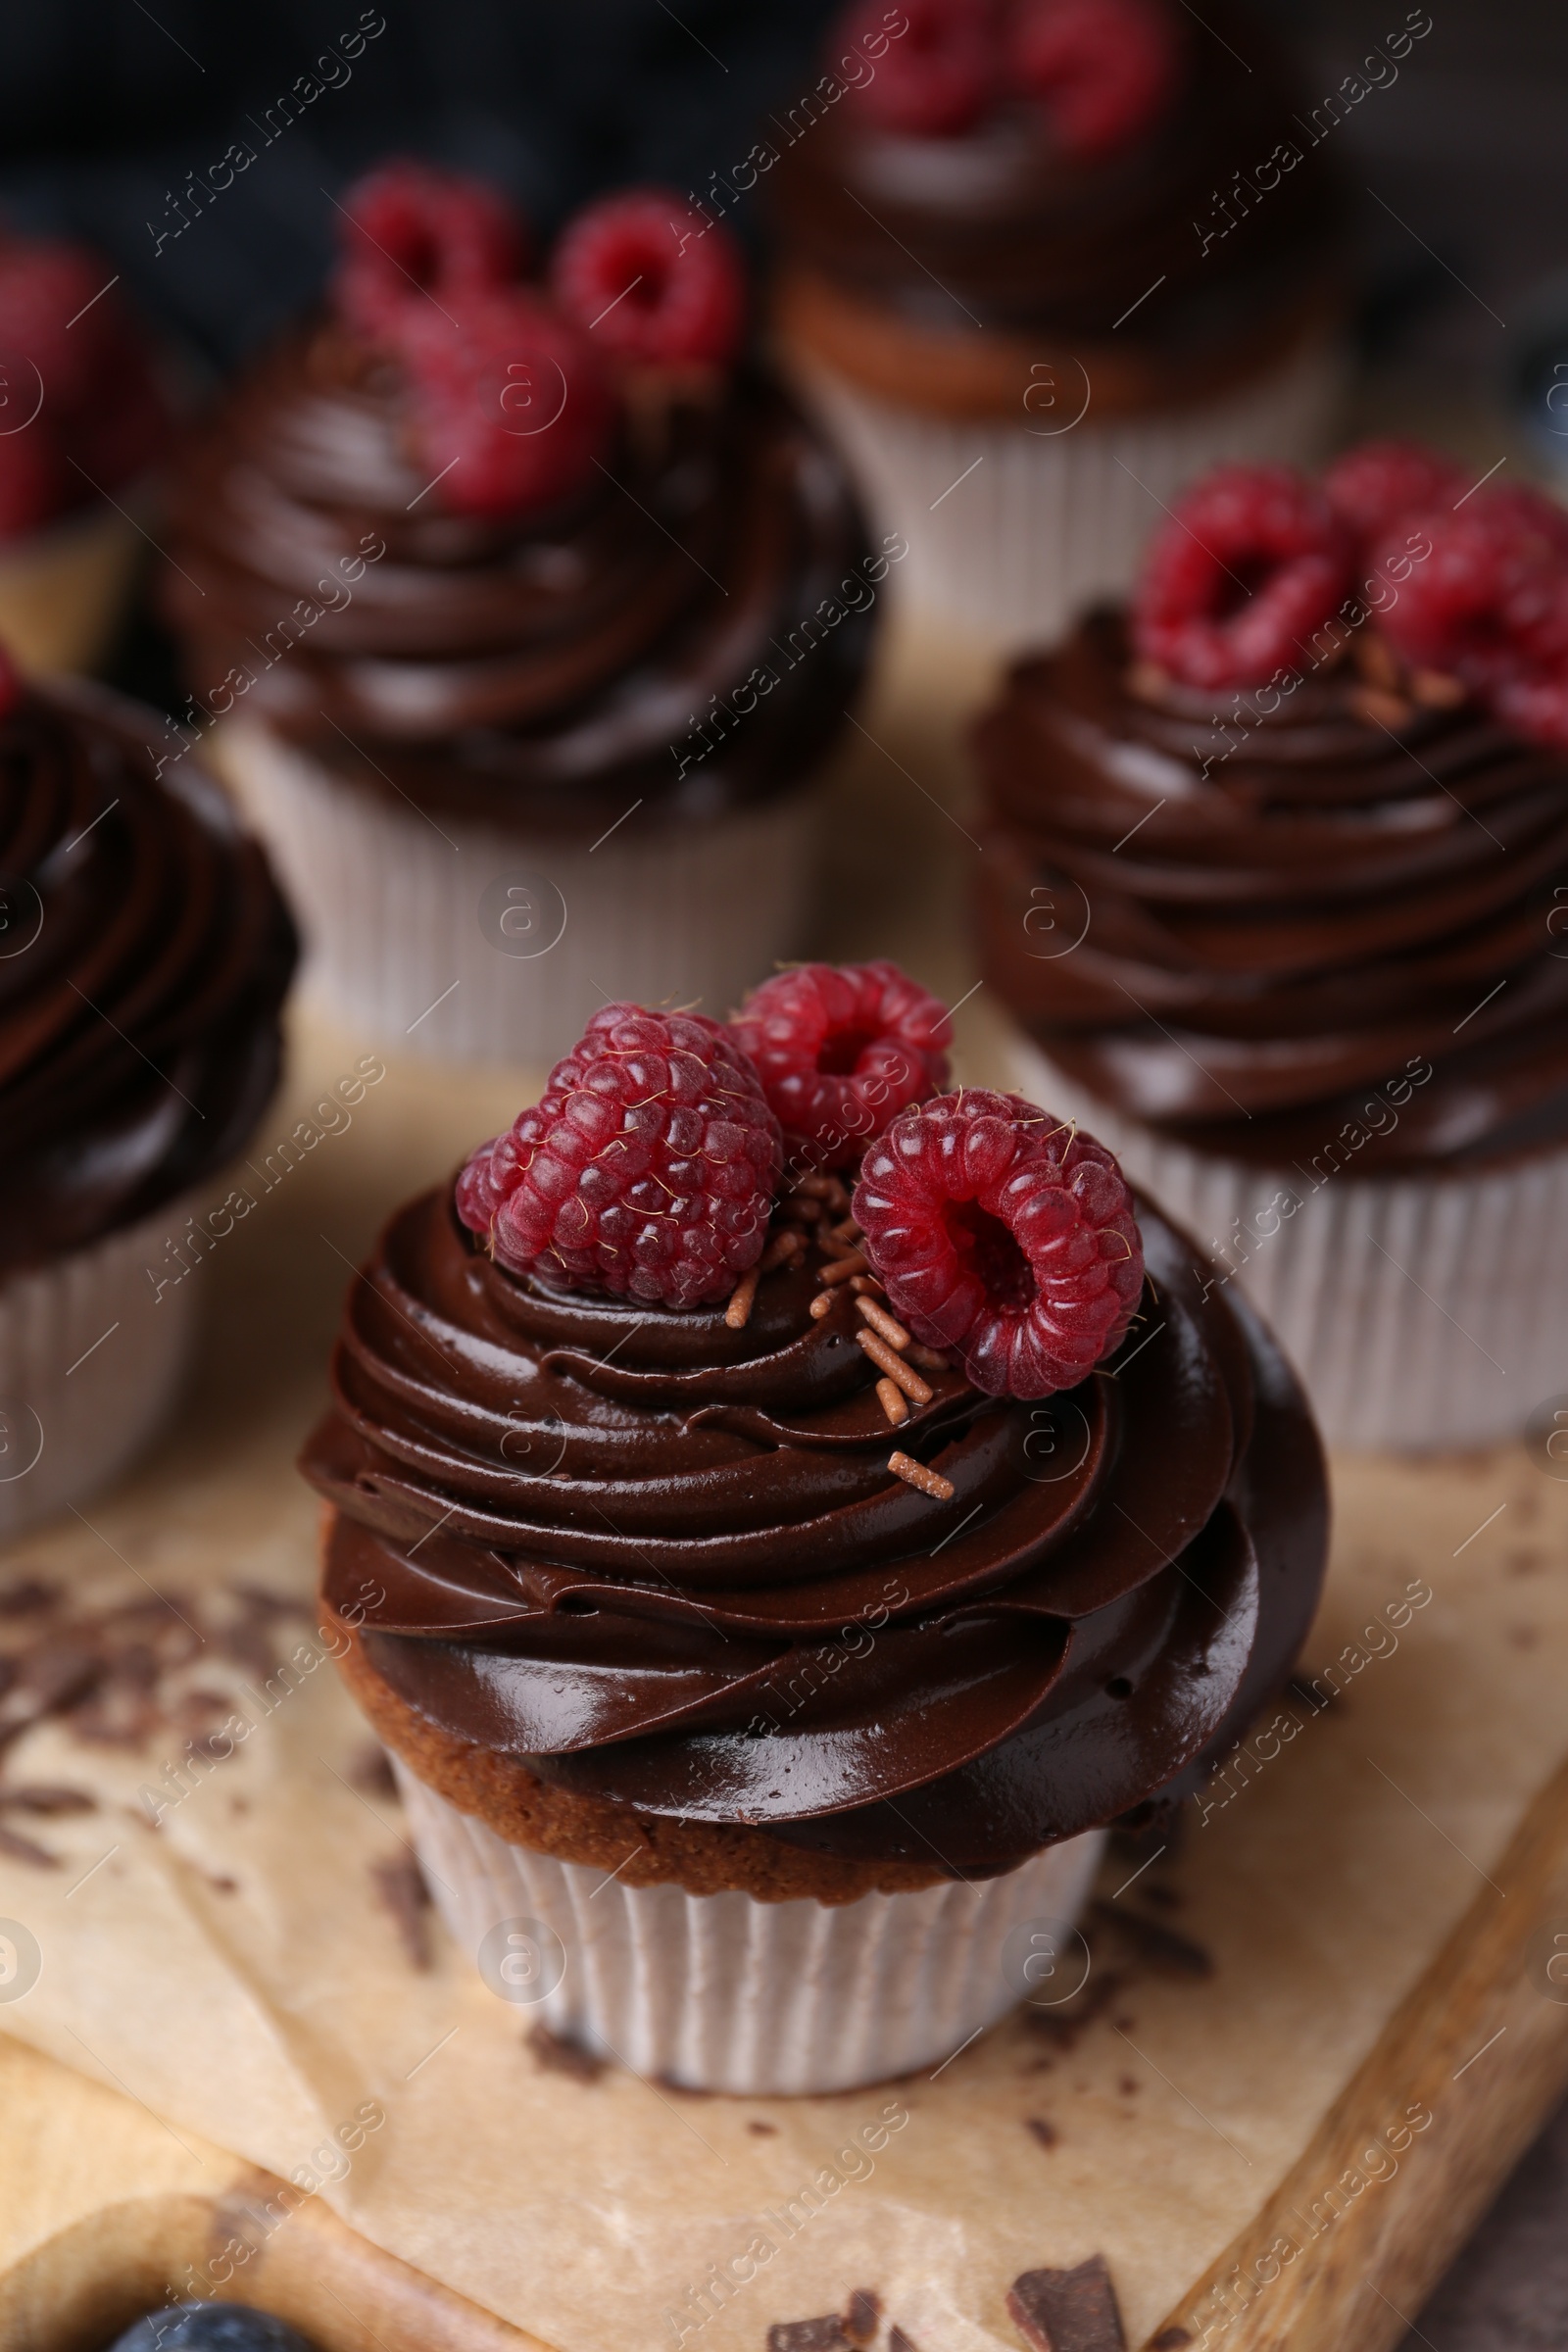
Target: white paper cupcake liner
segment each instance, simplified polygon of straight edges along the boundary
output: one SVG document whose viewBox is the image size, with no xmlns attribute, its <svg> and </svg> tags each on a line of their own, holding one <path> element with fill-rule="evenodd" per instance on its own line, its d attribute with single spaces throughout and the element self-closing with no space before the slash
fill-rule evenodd
<svg viewBox="0 0 1568 2352">
<path fill-rule="evenodd" d="M 740 1891 L 695 1896 L 673 1884 L 628 1888 L 605 1872 L 513 1845 L 430 1789 L 393 1756 L 414 1840 L 447 1928 L 496 1993 L 529 2006 L 551 2031 L 651 2078 L 728 2094 L 808 2094 L 842 2090 L 937 2064 L 1026 1998 L 1047 1995 L 1047 1975 L 1059 1972 L 1063 1995 L 1080 1981 L 1064 1948 L 1097 1868 L 1106 1833 L 1097 1830 L 1049 1848 L 1004 1877 L 828 1905 L 809 1899 L 764 1904 Z"/>
<path fill-rule="evenodd" d="M 757 808 L 655 827 L 641 810 L 594 846 L 424 815 L 349 787 L 267 729 L 248 720 L 219 730 L 218 762 L 270 850 L 307 938 L 305 984 L 341 1020 L 385 1050 L 475 1062 L 549 1064 L 568 1050 L 606 1001 L 690 1004 L 721 1019 L 775 963 L 800 952 L 808 920 L 819 795 L 804 785 Z"/>
<path fill-rule="evenodd" d="M 166 1279 L 172 1270 L 165 1245 L 182 1232 L 189 1202 L 178 1199 L 150 1218 L 36 1270 L 15 1274 L 0 1283 L 0 1541 L 9 1540 L 111 1482 L 152 1441 L 173 1405 L 189 1359 L 196 1319 L 198 1279 L 167 1283 L 160 1297 L 148 1268 Z"/>
<path fill-rule="evenodd" d="M 1010 653 L 1059 635 L 1086 603 L 1129 588 L 1162 512 L 1194 478 L 1221 461 L 1314 463 L 1329 445 L 1346 376 L 1340 347 L 1325 337 L 1300 348 L 1272 372 L 1213 403 L 1099 422 L 1092 405 L 1076 427 L 1048 435 L 1053 411 L 1032 421 L 949 420 L 873 398 L 816 360 L 791 351 L 786 363 L 800 389 L 849 462 L 880 530 L 902 533 L 910 551 L 897 571 L 901 598 Z M 1082 397 L 1067 370 L 1059 396 L 1067 415 Z"/>
<path fill-rule="evenodd" d="M 1494 1172 L 1370 1179 L 1333 1168 L 1314 1188 L 1312 1170 L 1257 1168 L 1193 1152 L 1129 1119 L 1086 1093 L 1019 1034 L 1010 1047 L 1017 1091 L 1093 1133 L 1256 1306 L 1301 1376 L 1328 1444 L 1348 1449 L 1466 1449 L 1515 1438 L 1542 1404 L 1568 1389 L 1568 1151 L 1544 1152 Z"/>
</svg>

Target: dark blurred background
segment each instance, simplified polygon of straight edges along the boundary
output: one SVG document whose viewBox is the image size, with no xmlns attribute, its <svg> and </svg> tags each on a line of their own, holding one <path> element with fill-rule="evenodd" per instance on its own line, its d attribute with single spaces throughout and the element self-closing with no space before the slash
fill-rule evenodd
<svg viewBox="0 0 1568 2352">
<path fill-rule="evenodd" d="M 0 10 L 0 211 L 20 227 L 71 232 L 99 246 L 131 293 L 203 373 L 221 370 L 315 294 L 331 253 L 332 197 L 388 150 L 404 150 L 493 176 L 546 233 L 592 189 L 649 177 L 698 193 L 748 151 L 758 120 L 808 86 L 834 0 L 270 0 L 262 8 L 206 0 L 12 0 Z M 1497 454 L 1549 472 L 1556 450 L 1540 398 L 1555 354 L 1568 348 L 1568 0 L 1425 0 L 1433 24 L 1390 87 L 1372 92 L 1334 135 L 1360 216 L 1358 425 L 1424 430 L 1491 463 Z M 1406 2341 L 1410 2352 L 1541 2352 L 1568 2345 L 1568 2110 L 1531 2157 Z M 1309 102 L 1335 90 L 1372 45 L 1403 25 L 1410 0 L 1250 0 L 1298 52 Z M 174 234 L 189 174 L 204 176 L 236 138 L 257 149 L 257 161 Z M 115 665 L 126 681 L 155 696 L 169 672 L 156 640 L 142 635 Z M 320 91 L 269 142 L 268 110 L 307 75 Z M 318 76 L 315 60 L 363 28 L 359 57 Z M 757 235 L 758 206 L 741 202 L 728 217 L 744 236 Z"/>
</svg>

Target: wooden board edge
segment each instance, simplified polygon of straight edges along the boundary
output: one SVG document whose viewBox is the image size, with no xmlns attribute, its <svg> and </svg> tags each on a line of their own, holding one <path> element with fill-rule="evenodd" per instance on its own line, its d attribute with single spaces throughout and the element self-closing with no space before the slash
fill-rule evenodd
<svg viewBox="0 0 1568 2352">
<path fill-rule="evenodd" d="M 96 2352 L 144 2312 L 168 2303 L 171 2286 L 267 2310 L 301 2329 L 325 2352 L 555 2352 L 543 2339 L 506 2324 L 361 2235 L 317 2198 L 297 2203 L 300 2193 L 268 2173 L 246 2170 L 214 2196 L 176 2193 L 119 2201 L 63 2230 L 21 2261 L 0 2282 L 0 2340 L 10 2352 Z"/>
<path fill-rule="evenodd" d="M 1553 1924 L 1568 1937 L 1568 1768 L 1566 1762 L 1532 1801 L 1502 1859 L 1451 1936 L 1389 2021 L 1375 2045 L 1278 2189 L 1146 2341 L 1148 2352 L 1385 2352 L 1396 2344 L 1568 2086 L 1568 1982 L 1561 2001 L 1547 1995 L 1545 1936 Z"/>
</svg>

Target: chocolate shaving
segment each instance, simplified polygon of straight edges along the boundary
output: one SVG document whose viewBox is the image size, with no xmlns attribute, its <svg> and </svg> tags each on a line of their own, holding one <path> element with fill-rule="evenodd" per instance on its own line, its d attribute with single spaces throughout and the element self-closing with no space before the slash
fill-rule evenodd
<svg viewBox="0 0 1568 2352">
<path fill-rule="evenodd" d="M 1072 2270 L 1042 2269 L 1021 2274 L 1006 2294 L 1006 2309 L 1032 2352 L 1127 2352 L 1125 2335 L 1104 2258 L 1097 2253 Z"/>
<path fill-rule="evenodd" d="M 377 1897 L 392 1918 L 411 1965 L 422 1973 L 432 1966 L 428 1914 L 431 1897 L 413 1854 L 401 1853 L 376 1860 L 369 1867 Z"/>
<path fill-rule="evenodd" d="M 1059 2134 L 1056 2128 L 1049 2120 L 1038 2117 L 1024 2118 L 1026 2130 L 1047 2149 L 1053 2149 L 1058 2144 Z"/>
<path fill-rule="evenodd" d="M 0 1825 L 0 1853 L 40 1868 L 53 1869 L 61 1867 L 59 1857 L 20 1834 Z"/>
<path fill-rule="evenodd" d="M 869 2344 L 875 2335 L 882 2309 L 880 2296 L 872 2289 L 858 2288 L 852 2291 L 847 2308 L 841 2323 L 843 2330 L 854 2346 L 862 2347 Z"/>
<path fill-rule="evenodd" d="M 1028 2030 L 1047 2038 L 1059 2050 L 1071 2050 L 1083 2034 L 1126 1988 L 1129 1979 L 1125 1974 L 1110 1971 L 1092 1973 L 1086 1984 L 1070 2000 L 1051 2009 L 1026 2007 L 1022 2014 Z"/>
<path fill-rule="evenodd" d="M 562 2074 L 585 2085 L 597 2082 L 606 2070 L 607 2061 L 578 2042 L 557 2034 L 541 2022 L 534 2025 L 524 2037 L 525 2045 L 539 2069 Z"/>
<path fill-rule="evenodd" d="M 855 2352 L 850 2339 L 845 2335 L 839 2316 L 835 2314 L 789 2323 L 776 2323 L 769 2327 L 766 2341 L 766 2352 Z"/>
<path fill-rule="evenodd" d="M 1201 1980 L 1213 1977 L 1216 1968 L 1212 1955 L 1200 1944 L 1152 1919 L 1103 1901 L 1096 1901 L 1091 1907 L 1091 1916 L 1098 1925 L 1113 1928 L 1132 1948 L 1137 1957 L 1152 1971 L 1163 1976 Z"/>
<path fill-rule="evenodd" d="M 88 1792 L 72 1787 L 38 1783 L 0 1787 L 0 1810 L 11 1809 L 38 1815 L 64 1815 L 97 1810 L 98 1799 Z"/>
</svg>

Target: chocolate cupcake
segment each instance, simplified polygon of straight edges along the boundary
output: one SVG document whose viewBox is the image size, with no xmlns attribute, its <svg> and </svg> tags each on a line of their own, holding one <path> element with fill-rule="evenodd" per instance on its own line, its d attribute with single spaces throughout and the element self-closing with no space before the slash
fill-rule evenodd
<svg viewBox="0 0 1568 2352">
<path fill-rule="evenodd" d="M 294 931 L 258 846 L 240 831 L 220 791 L 186 759 L 166 773 L 146 745 L 163 730 L 155 715 L 82 684 L 24 691 L 9 671 L 0 680 L 0 1105 L 6 1148 L 0 1170 L 0 1535 L 8 1536 L 95 1490 L 128 1464 L 167 1414 L 187 1358 L 197 1303 L 186 1210 L 247 1140 L 275 1085 L 280 1055 L 278 1013 L 295 959 Z"/>
<path fill-rule="evenodd" d="M 607 997 L 731 1005 L 759 962 L 798 953 L 808 910 L 817 763 L 861 677 L 887 551 L 872 555 L 843 470 L 783 392 L 740 361 L 745 290 L 733 241 L 657 192 L 611 197 L 567 225 L 545 283 L 521 278 L 522 227 L 485 188 L 402 165 L 373 175 L 346 199 L 345 258 L 327 310 L 270 351 L 227 398 L 186 467 L 166 592 L 199 703 L 220 721 L 225 767 L 272 844 L 307 932 L 316 983 L 337 1010 L 383 1046 L 470 1059 L 553 1061 Z"/>
<path fill-rule="evenodd" d="M 1263 1309 L 1301 1370 L 1330 1439 L 1350 1446 L 1480 1445 L 1511 1433 L 1562 1383 L 1557 1308 L 1568 1285 L 1568 977 L 1559 918 L 1568 842 L 1568 516 L 1531 494 L 1474 493 L 1446 460 L 1398 445 L 1372 445 L 1340 461 L 1321 489 L 1290 473 L 1231 470 L 1199 487 L 1153 545 L 1133 608 L 1095 611 L 1053 652 L 1020 662 L 976 738 L 989 814 L 978 898 L 982 962 L 993 991 L 1013 1015 L 1015 1079 L 1095 1127 Z"/>
<path fill-rule="evenodd" d="M 165 452 L 171 425 L 170 406 L 152 342 L 122 297 L 116 271 L 99 254 L 65 240 L 25 238 L 0 229 L 0 642 L 23 670 L 45 674 L 87 670 L 105 654 L 122 614 L 144 540 L 127 508 L 145 510 L 152 470 Z"/>
<path fill-rule="evenodd" d="M 1192 1246 L 1128 1190 L 1107 1152 L 1013 1096 L 943 1095 L 945 1011 L 889 965 L 794 971 L 764 985 L 733 1026 L 609 1006 L 513 1131 L 391 1219 L 346 1300 L 329 1412 L 303 1467 L 326 1499 L 323 1599 L 351 1637 L 343 1670 L 393 1759 L 437 1903 L 493 1988 L 642 2073 L 728 2091 L 829 2091 L 939 2060 L 1018 2001 L 1070 1929 L 1110 1822 L 1157 1820 L 1199 1785 L 1290 1669 L 1321 1586 L 1327 1505 L 1317 1438 L 1291 1374 L 1253 1314 L 1196 1271 Z"/>
<path fill-rule="evenodd" d="M 1340 201 L 1320 144 L 1350 104 L 1342 91 L 1313 113 L 1293 89 L 1255 10 L 1205 9 L 1201 24 L 1174 0 L 862 1 L 842 17 L 814 92 L 769 120 L 754 156 L 768 172 L 780 252 L 775 322 L 792 373 L 849 454 L 875 515 L 910 545 L 900 588 L 933 614 L 1008 647 L 1056 631 L 1088 597 L 1126 586 L 1156 509 L 1219 457 L 1310 458 L 1323 446 L 1341 374 Z"/>
</svg>

